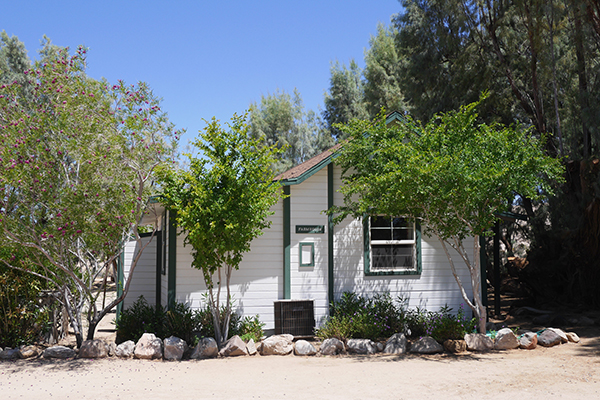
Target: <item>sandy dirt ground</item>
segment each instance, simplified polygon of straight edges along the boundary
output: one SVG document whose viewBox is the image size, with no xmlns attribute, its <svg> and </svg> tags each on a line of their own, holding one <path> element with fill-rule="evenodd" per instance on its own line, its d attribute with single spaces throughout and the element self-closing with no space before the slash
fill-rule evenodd
<svg viewBox="0 0 600 400">
<path fill-rule="evenodd" d="M 600 339 L 595 336 L 583 338 L 581 343 L 531 350 L 499 351 L 481 354 L 474 353 L 433 355 L 304 357 L 291 356 L 260 356 L 174 362 L 106 359 L 102 360 L 21 360 L 0 362 L 0 399 L 275 399 L 502 399 L 511 398 L 540 399 L 600 399 Z"/>
</svg>

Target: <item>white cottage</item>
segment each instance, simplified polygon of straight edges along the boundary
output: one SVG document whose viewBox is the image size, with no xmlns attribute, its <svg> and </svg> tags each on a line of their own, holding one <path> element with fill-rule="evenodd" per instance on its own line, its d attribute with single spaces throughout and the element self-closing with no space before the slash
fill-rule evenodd
<svg viewBox="0 0 600 400">
<path fill-rule="evenodd" d="M 243 315 L 259 315 L 267 332 L 287 330 L 300 319 L 310 319 L 310 324 L 320 325 L 328 314 L 328 304 L 346 291 L 371 296 L 376 293 L 389 292 L 393 298 L 402 297 L 409 307 L 435 311 L 446 305 L 456 310 L 463 301 L 446 256 L 438 240 L 427 236 L 426 227 L 408 223 L 402 218 L 381 216 L 359 219 L 348 218 L 335 227 L 324 211 L 335 204 L 343 204 L 343 198 L 339 190 L 341 183 L 341 168 L 334 163 L 339 145 L 289 170 L 277 177 L 289 197 L 280 201 L 274 206 L 271 227 L 253 241 L 250 252 L 245 255 L 238 271 L 233 271 L 231 285 L 237 312 Z M 146 249 L 136 269 L 130 290 L 124 305 L 127 309 L 141 294 L 152 304 L 170 305 L 173 301 L 188 303 L 192 308 L 202 307 L 206 290 L 201 271 L 191 268 L 192 258 L 190 248 L 183 245 L 183 236 L 178 236 L 170 214 L 157 205 L 157 212 L 161 214 L 161 232 Z M 135 242 L 126 247 L 122 262 L 126 277 L 135 249 Z M 470 278 L 466 266 L 456 263 L 462 282 L 469 286 Z M 388 115 L 388 123 L 393 123 L 402 117 L 397 112 Z M 472 288 L 466 287 L 467 292 L 472 298 Z"/>
</svg>

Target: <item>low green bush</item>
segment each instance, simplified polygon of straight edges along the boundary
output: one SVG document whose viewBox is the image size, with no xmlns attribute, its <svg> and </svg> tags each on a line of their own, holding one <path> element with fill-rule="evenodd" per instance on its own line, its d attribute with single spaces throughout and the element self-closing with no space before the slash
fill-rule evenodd
<svg viewBox="0 0 600 400">
<path fill-rule="evenodd" d="M 11 263 L 28 268 L 36 268 L 28 264 L 26 255 L 14 249 L 0 248 L 0 348 L 9 347 L 14 348 L 24 344 L 30 344 L 42 339 L 44 335 L 50 328 L 50 307 L 40 304 L 40 292 L 46 288 L 46 282 L 34 275 L 7 267 L 1 259 L 8 259 Z"/>
<path fill-rule="evenodd" d="M 247 316 L 242 319 L 239 325 L 239 334 L 242 340 L 247 341 L 252 339 L 256 342 L 260 341 L 263 335 L 263 329 L 265 324 L 259 320 L 259 315 L 252 316 L 254 317 Z"/>
<path fill-rule="evenodd" d="M 395 333 L 404 331 L 405 325 L 404 311 L 401 306 L 393 301 L 389 293 L 377 294 L 371 298 L 364 297 L 351 292 L 344 292 L 340 298 L 331 305 L 332 315 L 323 326 L 315 331 L 316 336 L 323 339 L 333 337 L 343 340 L 350 338 L 368 338 L 374 340 L 385 337 L 389 337 Z"/>
<path fill-rule="evenodd" d="M 411 315 L 410 320 L 410 325 L 412 332 L 412 336 L 431 336 L 437 341 L 441 343 L 449 339 L 456 340 L 463 339 L 466 333 L 472 333 L 476 326 L 476 319 L 466 317 L 462 303 L 455 315 L 448 306 L 443 307 L 437 312 L 431 312 L 418 310 Z"/>
<path fill-rule="evenodd" d="M 120 317 L 115 322 L 117 334 L 117 343 L 121 343 L 130 340 L 137 342 L 144 333 L 152 333 L 161 338 L 169 337 L 166 334 L 166 311 L 164 307 L 160 305 L 149 305 L 144 297 L 140 296 L 130 308 L 125 309 L 120 313 Z"/>
</svg>

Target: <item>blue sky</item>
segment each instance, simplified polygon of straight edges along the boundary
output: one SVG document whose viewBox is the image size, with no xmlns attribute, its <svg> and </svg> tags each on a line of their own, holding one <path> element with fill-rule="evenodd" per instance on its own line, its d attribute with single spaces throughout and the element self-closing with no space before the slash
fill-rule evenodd
<svg viewBox="0 0 600 400">
<path fill-rule="evenodd" d="M 31 58 L 36 58 L 40 40 L 45 33 L 56 45 L 74 48 L 81 44 L 88 47 L 88 75 L 98 79 L 103 77 L 113 84 L 120 78 L 129 83 L 145 80 L 163 100 L 163 107 L 178 128 L 187 128 L 188 132 L 182 139 L 182 149 L 205 125 L 202 120 L 215 116 L 222 122 L 228 121 L 234 112 L 241 113 L 252 103 L 260 100 L 261 95 L 283 90 L 290 93 L 297 87 L 307 108 L 316 111 L 323 105 L 323 96 L 329 85 L 330 63 L 337 60 L 346 64 L 353 58 L 363 67 L 364 50 L 369 47 L 369 37 L 375 34 L 378 21 L 389 26 L 391 16 L 402 10 L 398 0 L 292 1 L 141 1 L 136 0 L 106 1 L 44 1 L 18 0 L 4 3 L 0 15 L 0 29 L 24 42 Z"/>
</svg>

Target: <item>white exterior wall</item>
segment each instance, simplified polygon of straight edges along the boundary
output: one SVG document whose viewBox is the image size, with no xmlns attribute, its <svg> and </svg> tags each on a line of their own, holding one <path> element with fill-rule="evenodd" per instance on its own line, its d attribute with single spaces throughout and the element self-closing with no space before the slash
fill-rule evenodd
<svg viewBox="0 0 600 400">
<path fill-rule="evenodd" d="M 327 168 L 323 168 L 305 181 L 298 185 L 290 186 L 290 199 L 291 216 L 290 221 L 291 237 L 290 264 L 291 300 L 298 300 L 313 299 L 316 325 L 320 326 L 323 321 L 324 317 L 328 315 L 328 270 L 327 266 L 328 258 L 328 217 L 321 212 L 327 209 Z M 299 243 L 314 243 L 314 260 L 316 264 L 312 267 L 300 267 Z M 325 225 L 325 234 L 296 234 L 296 225 Z"/>
<path fill-rule="evenodd" d="M 283 295 L 283 208 L 281 201 L 273 207 L 275 214 L 270 217 L 272 224 L 262 235 L 254 240 L 251 245 L 251 251 L 245 255 L 239 269 L 232 272 L 231 285 L 231 292 L 235 301 L 234 309 L 240 314 L 247 316 L 260 315 L 260 320 L 265 323 L 265 330 L 274 330 L 274 301 L 281 299 Z M 192 260 L 191 249 L 183 246 L 183 236 L 178 236 L 177 242 L 176 301 L 189 304 L 193 308 L 201 308 L 204 304 L 203 294 L 207 293 L 203 278 L 202 272 L 191 267 Z M 226 300 L 225 284 L 221 296 L 222 301 Z"/>
<path fill-rule="evenodd" d="M 449 262 L 438 239 L 427 237 L 426 227 L 422 227 L 421 251 L 422 257 L 422 273 L 418 275 L 402 275 L 368 276 L 364 275 L 364 252 L 363 229 L 362 221 L 348 218 L 334 227 L 334 298 L 338 300 L 343 292 L 348 291 L 363 295 L 371 296 L 376 293 L 382 293 L 389 292 L 394 300 L 399 296 L 403 298 L 409 308 L 419 308 L 435 311 L 446 305 L 451 306 L 455 312 L 463 301 L 458 285 L 452 274 Z M 468 269 L 458 254 L 452 251 L 453 260 L 469 297 L 472 298 L 472 291 Z M 337 190 L 341 184 L 341 169 L 335 165 L 334 170 L 334 204 L 343 204 L 343 197 Z M 470 258 L 473 253 L 473 239 L 465 242 Z M 468 312 L 468 306 L 463 308 Z"/>
<path fill-rule="evenodd" d="M 156 259 L 157 239 L 156 237 L 149 243 L 150 237 L 143 237 L 142 240 L 143 245 L 147 245 L 143 251 L 139 260 L 134 270 L 128 294 L 125 298 L 123 304 L 124 309 L 129 308 L 138 299 L 140 295 L 143 295 L 149 305 L 154 305 L 156 301 Z M 140 251 L 136 241 L 131 241 L 126 244 L 124 251 L 124 283 L 128 279 L 134 257 Z"/>
</svg>

